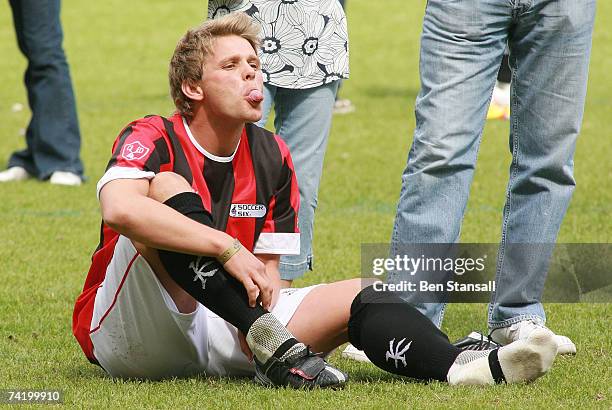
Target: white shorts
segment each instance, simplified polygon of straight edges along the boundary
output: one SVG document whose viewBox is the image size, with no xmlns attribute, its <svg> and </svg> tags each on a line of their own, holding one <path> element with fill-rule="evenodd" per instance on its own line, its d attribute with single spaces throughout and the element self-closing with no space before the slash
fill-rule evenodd
<svg viewBox="0 0 612 410">
<path fill-rule="evenodd" d="M 212 376 L 247 376 L 254 374 L 254 367 L 241 351 L 237 336 L 237 329 L 199 303 L 194 312 L 187 314 L 180 313 L 172 299 L 160 282 L 147 262 L 136 250 L 131 241 L 121 235 L 116 245 L 113 257 L 107 269 L 106 276 L 96 295 L 90 333 L 96 359 L 112 377 L 158 379 L 172 377 L 185 377 L 197 374 L 204 374 Z M 272 312 L 284 326 L 288 323 L 304 298 L 316 285 L 307 288 L 282 290 L 277 303 Z"/>
</svg>

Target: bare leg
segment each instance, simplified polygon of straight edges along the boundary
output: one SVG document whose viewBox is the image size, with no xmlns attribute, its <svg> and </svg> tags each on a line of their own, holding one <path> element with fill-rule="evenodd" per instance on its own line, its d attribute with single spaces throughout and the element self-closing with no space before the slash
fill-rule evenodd
<svg viewBox="0 0 612 410">
<path fill-rule="evenodd" d="M 362 279 L 351 279 L 320 286 L 314 289 L 305 297 L 287 326 L 290 332 L 294 334 L 296 338 L 305 344 L 310 345 L 315 352 L 328 352 L 348 341 L 348 327 L 351 305 L 354 299 L 362 288 Z"/>
</svg>

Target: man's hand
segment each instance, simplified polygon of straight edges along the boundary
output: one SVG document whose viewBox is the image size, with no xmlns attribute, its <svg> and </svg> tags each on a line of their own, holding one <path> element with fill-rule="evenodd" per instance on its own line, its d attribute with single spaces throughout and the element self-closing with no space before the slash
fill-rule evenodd
<svg viewBox="0 0 612 410">
<path fill-rule="evenodd" d="M 243 284 L 247 292 L 250 307 L 255 307 L 258 297 L 260 297 L 262 305 L 266 310 L 270 310 L 273 298 L 273 289 L 272 282 L 266 274 L 265 265 L 256 257 L 243 247 L 235 254 L 223 265 L 226 270 L 230 274 Z"/>
</svg>

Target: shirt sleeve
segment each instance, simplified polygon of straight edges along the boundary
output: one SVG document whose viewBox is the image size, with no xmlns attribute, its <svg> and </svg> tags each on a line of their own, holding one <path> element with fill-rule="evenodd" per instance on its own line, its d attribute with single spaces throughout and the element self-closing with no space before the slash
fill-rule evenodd
<svg viewBox="0 0 612 410">
<path fill-rule="evenodd" d="M 293 164 L 287 147 L 280 137 L 276 137 L 282 154 L 281 168 L 277 188 L 268 205 L 268 211 L 263 228 L 255 245 L 253 253 L 296 255 L 300 253 L 300 235 L 298 225 L 298 216 L 300 200 L 298 186 Z"/>
<path fill-rule="evenodd" d="M 170 162 L 170 156 L 167 142 L 162 131 L 146 119 L 133 122 L 125 128 L 114 143 L 112 156 L 104 174 L 97 184 L 97 193 L 98 197 L 103 186 L 109 182 L 116 179 L 152 179 L 160 170 L 162 164 Z"/>
</svg>

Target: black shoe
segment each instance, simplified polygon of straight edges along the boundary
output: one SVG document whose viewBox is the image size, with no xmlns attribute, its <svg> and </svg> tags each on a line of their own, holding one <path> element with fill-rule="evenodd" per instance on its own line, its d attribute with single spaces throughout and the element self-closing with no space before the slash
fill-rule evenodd
<svg viewBox="0 0 612 410">
<path fill-rule="evenodd" d="M 298 356 L 281 361 L 273 355 L 264 365 L 255 358 L 256 369 L 255 376 L 255 381 L 267 386 L 287 386 L 298 389 L 303 388 L 309 389 L 316 388 L 342 388 L 348 379 L 347 375 L 341 371 L 331 366 L 323 359 L 312 352 L 307 346 Z"/>
<path fill-rule="evenodd" d="M 479 351 L 495 349 L 502 346 L 496 343 L 488 337 L 476 331 L 472 331 L 468 336 L 454 342 L 453 345 L 459 348 L 463 351 L 468 350 L 474 350 Z"/>
</svg>

